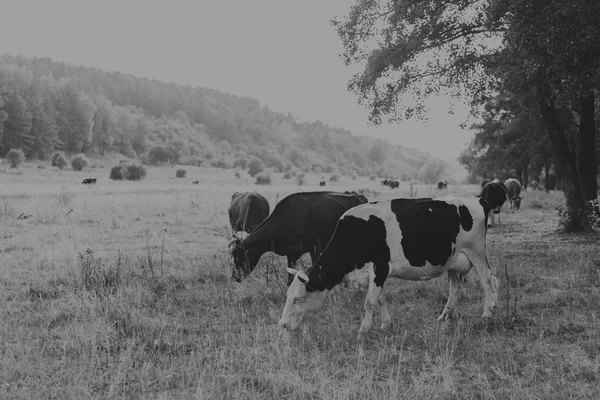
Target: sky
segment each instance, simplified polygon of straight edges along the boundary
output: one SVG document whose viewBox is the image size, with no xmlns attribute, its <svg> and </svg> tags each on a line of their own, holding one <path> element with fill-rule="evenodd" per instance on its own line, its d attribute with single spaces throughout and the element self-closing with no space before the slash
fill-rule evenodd
<svg viewBox="0 0 600 400">
<path fill-rule="evenodd" d="M 251 97 L 275 111 L 290 112 L 301 120 L 320 120 L 332 126 L 346 128 L 354 134 L 384 138 L 393 143 L 420 150 L 445 160 L 455 159 L 465 147 L 473 132 L 458 128 L 468 115 L 468 109 L 455 108 L 454 115 L 449 114 L 449 99 L 444 97 L 431 98 L 427 122 L 412 121 L 375 127 L 368 125 L 368 110 L 358 104 L 356 96 L 347 90 L 347 84 L 353 72 L 341 61 L 342 43 L 329 21 L 334 16 L 347 14 L 354 0 L 162 0 L 102 0 L 3 0 L 3 18 L 0 27 L 0 52 L 15 55 L 49 57 L 54 60 L 186 85 L 206 87 L 232 94 Z"/>
</svg>

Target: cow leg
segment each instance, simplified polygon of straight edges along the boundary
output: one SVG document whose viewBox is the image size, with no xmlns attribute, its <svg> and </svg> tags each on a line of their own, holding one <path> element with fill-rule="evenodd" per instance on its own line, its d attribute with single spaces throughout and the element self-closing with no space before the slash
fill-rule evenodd
<svg viewBox="0 0 600 400">
<path fill-rule="evenodd" d="M 484 309 L 482 318 L 491 318 L 493 310 L 498 298 L 498 283 L 497 278 L 493 275 L 486 256 L 482 256 L 474 254 L 467 254 L 467 256 L 474 267 L 476 272 L 480 279 L 481 285 L 484 292 Z"/>
<path fill-rule="evenodd" d="M 458 300 L 458 296 L 460 287 L 460 275 L 455 271 L 448 270 L 449 292 L 449 296 L 446 304 L 441 315 L 438 317 L 438 321 L 445 320 L 451 318 L 454 309 Z"/>
<path fill-rule="evenodd" d="M 373 311 L 380 305 L 379 301 L 380 295 L 382 291 L 383 286 L 377 286 L 374 281 L 375 277 L 375 266 L 369 270 L 369 284 L 365 300 L 365 315 L 359 329 L 359 335 L 360 335 L 369 330 L 372 324 L 373 315 Z M 385 297 L 383 301 L 385 302 Z M 388 314 L 389 317 L 389 311 Z"/>
<path fill-rule="evenodd" d="M 381 313 L 381 317 L 382 321 L 380 329 L 384 330 L 388 328 L 391 324 L 391 316 L 388 309 L 385 293 L 385 291 L 383 287 L 381 287 L 381 290 L 378 299 L 378 303 L 380 307 Z"/>
<path fill-rule="evenodd" d="M 288 288 L 291 284 L 295 276 L 294 274 L 290 274 L 288 271 L 287 275 L 288 277 L 287 282 L 287 286 Z M 294 268 L 296 263 L 295 261 L 291 261 L 293 260 L 289 257 L 287 258 L 288 264 L 288 268 Z"/>
</svg>

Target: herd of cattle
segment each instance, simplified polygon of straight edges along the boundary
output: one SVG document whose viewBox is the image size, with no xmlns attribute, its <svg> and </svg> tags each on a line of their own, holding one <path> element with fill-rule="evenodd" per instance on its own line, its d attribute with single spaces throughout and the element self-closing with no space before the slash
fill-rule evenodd
<svg viewBox="0 0 600 400">
<path fill-rule="evenodd" d="M 511 208 L 519 209 L 521 200 L 521 186 L 517 180 L 510 179 L 503 183 L 497 180 L 482 182 L 480 195 L 449 195 L 437 198 L 399 199 L 369 202 L 364 195 L 354 192 L 337 192 L 329 191 L 294 193 L 279 201 L 271 213 L 267 199 L 256 192 L 234 193 L 228 212 L 233 233 L 229 244 L 233 260 L 232 279 L 239 283 L 252 272 L 263 254 L 270 251 L 287 258 L 288 286 L 286 302 L 279 325 L 291 330 L 296 329 L 305 317 L 319 311 L 329 292 L 340 283 L 352 288 L 366 288 L 365 313 L 359 332 L 364 332 L 371 327 L 374 309 L 380 308 L 383 329 L 391 323 L 383 286 L 386 279 L 391 277 L 407 280 L 429 280 L 447 272 L 449 280 L 449 298 L 438 320 L 449 317 L 456 305 L 459 286 L 472 267 L 477 271 L 484 293 L 484 306 L 483 317 L 490 317 L 497 298 L 497 281 L 493 274 L 486 255 L 486 235 L 489 215 L 496 216 L 508 198 Z M 306 272 L 295 268 L 300 256 L 309 252 L 312 265 Z M 439 190 L 448 189 L 445 181 L 438 185 Z M 393 187 L 389 181 L 383 184 Z"/>
</svg>

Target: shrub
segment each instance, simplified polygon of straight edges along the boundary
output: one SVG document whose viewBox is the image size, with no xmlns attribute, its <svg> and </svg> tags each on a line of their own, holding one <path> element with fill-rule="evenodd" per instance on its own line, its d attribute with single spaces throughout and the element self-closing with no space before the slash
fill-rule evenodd
<svg viewBox="0 0 600 400">
<path fill-rule="evenodd" d="M 241 177 L 240 171 L 236 170 L 234 173 L 235 177 L 238 179 L 242 178 Z"/>
<path fill-rule="evenodd" d="M 127 168 L 119 166 L 115 166 L 111 169 L 109 178 L 113 180 L 123 180 L 127 178 L 127 172 L 128 174 Z"/>
<path fill-rule="evenodd" d="M 340 174 L 337 172 L 335 172 L 331 174 L 329 178 L 330 182 L 338 182 L 339 178 L 340 178 Z"/>
<path fill-rule="evenodd" d="M 287 172 L 283 175 L 283 179 L 290 179 L 292 178 L 292 174 L 291 172 Z"/>
<path fill-rule="evenodd" d="M 234 161 L 233 166 L 234 168 L 241 167 L 239 168 L 244 169 L 246 168 L 248 164 L 248 160 L 245 158 L 236 158 Z"/>
<path fill-rule="evenodd" d="M 64 153 L 60 151 L 57 151 L 53 153 L 51 159 L 51 166 L 58 166 L 56 163 L 57 159 L 62 155 L 64 158 Z"/>
<path fill-rule="evenodd" d="M 23 150 L 19 149 L 12 149 L 8 152 L 7 156 L 7 160 L 8 159 L 12 168 L 15 168 L 24 161 L 25 157 Z"/>
<path fill-rule="evenodd" d="M 176 178 L 185 178 L 187 171 L 184 169 L 178 169 L 176 172 Z"/>
<path fill-rule="evenodd" d="M 55 162 L 55 166 L 62 170 L 68 163 L 67 159 L 66 158 L 63 154 L 60 154 L 58 158 L 57 158 Z"/>
<path fill-rule="evenodd" d="M 77 154 L 71 161 L 71 165 L 73 169 L 73 170 L 80 171 L 88 165 L 88 160 L 84 154 Z"/>
<path fill-rule="evenodd" d="M 227 169 L 231 168 L 231 164 L 228 162 L 224 160 L 218 159 L 213 159 L 210 163 L 211 166 L 217 168 Z"/>
<path fill-rule="evenodd" d="M 146 168 L 142 165 L 130 165 L 128 166 L 127 167 L 127 174 L 126 179 L 131 180 L 136 180 L 134 181 L 142 180 L 146 175 Z"/>
<path fill-rule="evenodd" d="M 256 176 L 256 181 L 254 182 L 258 185 L 270 185 L 271 183 L 271 175 L 267 173 L 263 173 Z"/>
<path fill-rule="evenodd" d="M 253 158 L 249 163 L 248 166 L 248 172 L 251 177 L 255 176 L 264 170 L 264 167 L 262 161 L 257 158 Z"/>
<path fill-rule="evenodd" d="M 296 175 L 296 184 L 300 186 L 302 186 L 305 182 L 305 174 L 303 173 L 301 173 Z"/>
<path fill-rule="evenodd" d="M 352 180 L 356 180 L 357 178 L 357 174 L 355 173 L 353 173 L 351 177 Z"/>
<path fill-rule="evenodd" d="M 377 176 L 378 175 L 372 174 L 369 176 L 369 180 L 374 181 L 376 180 Z"/>
</svg>

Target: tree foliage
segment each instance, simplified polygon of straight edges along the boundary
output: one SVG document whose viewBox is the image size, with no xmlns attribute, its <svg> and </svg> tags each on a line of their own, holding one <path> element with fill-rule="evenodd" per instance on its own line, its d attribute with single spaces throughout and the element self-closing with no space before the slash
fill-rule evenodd
<svg viewBox="0 0 600 400">
<path fill-rule="evenodd" d="M 80 171 L 83 169 L 87 166 L 89 162 L 85 154 L 77 154 L 71 161 L 71 165 L 74 171 Z"/>
<path fill-rule="evenodd" d="M 480 157 L 479 151 L 501 162 L 502 153 L 521 158 L 520 141 L 531 141 L 530 134 L 517 134 L 526 126 L 540 124 L 552 147 L 553 161 L 563 179 L 568 218 L 566 230 L 585 229 L 585 221 L 581 218 L 586 202 L 597 198 L 595 143 L 596 94 L 600 77 L 600 3 L 592 0 L 576 0 L 569 2 L 558 0 L 479 0 L 381 1 L 357 0 L 347 17 L 333 21 L 343 42 L 346 65 L 357 64 L 362 68 L 349 82 L 349 87 L 370 110 L 370 121 L 378 125 L 385 119 L 395 121 L 422 115 L 427 97 L 445 90 L 452 94 L 465 94 L 470 97 L 476 114 L 492 98 L 504 93 L 516 104 L 508 108 L 499 107 L 478 129 L 482 134 L 476 141 L 487 140 L 488 144 L 471 146 L 463 160 L 469 162 Z M 414 102 L 403 101 L 410 97 Z"/>
<path fill-rule="evenodd" d="M 25 156 L 23 151 L 21 150 L 23 149 L 12 149 L 8 152 L 7 156 L 7 159 L 9 162 L 12 168 L 15 168 L 19 165 L 25 160 Z"/>
</svg>

